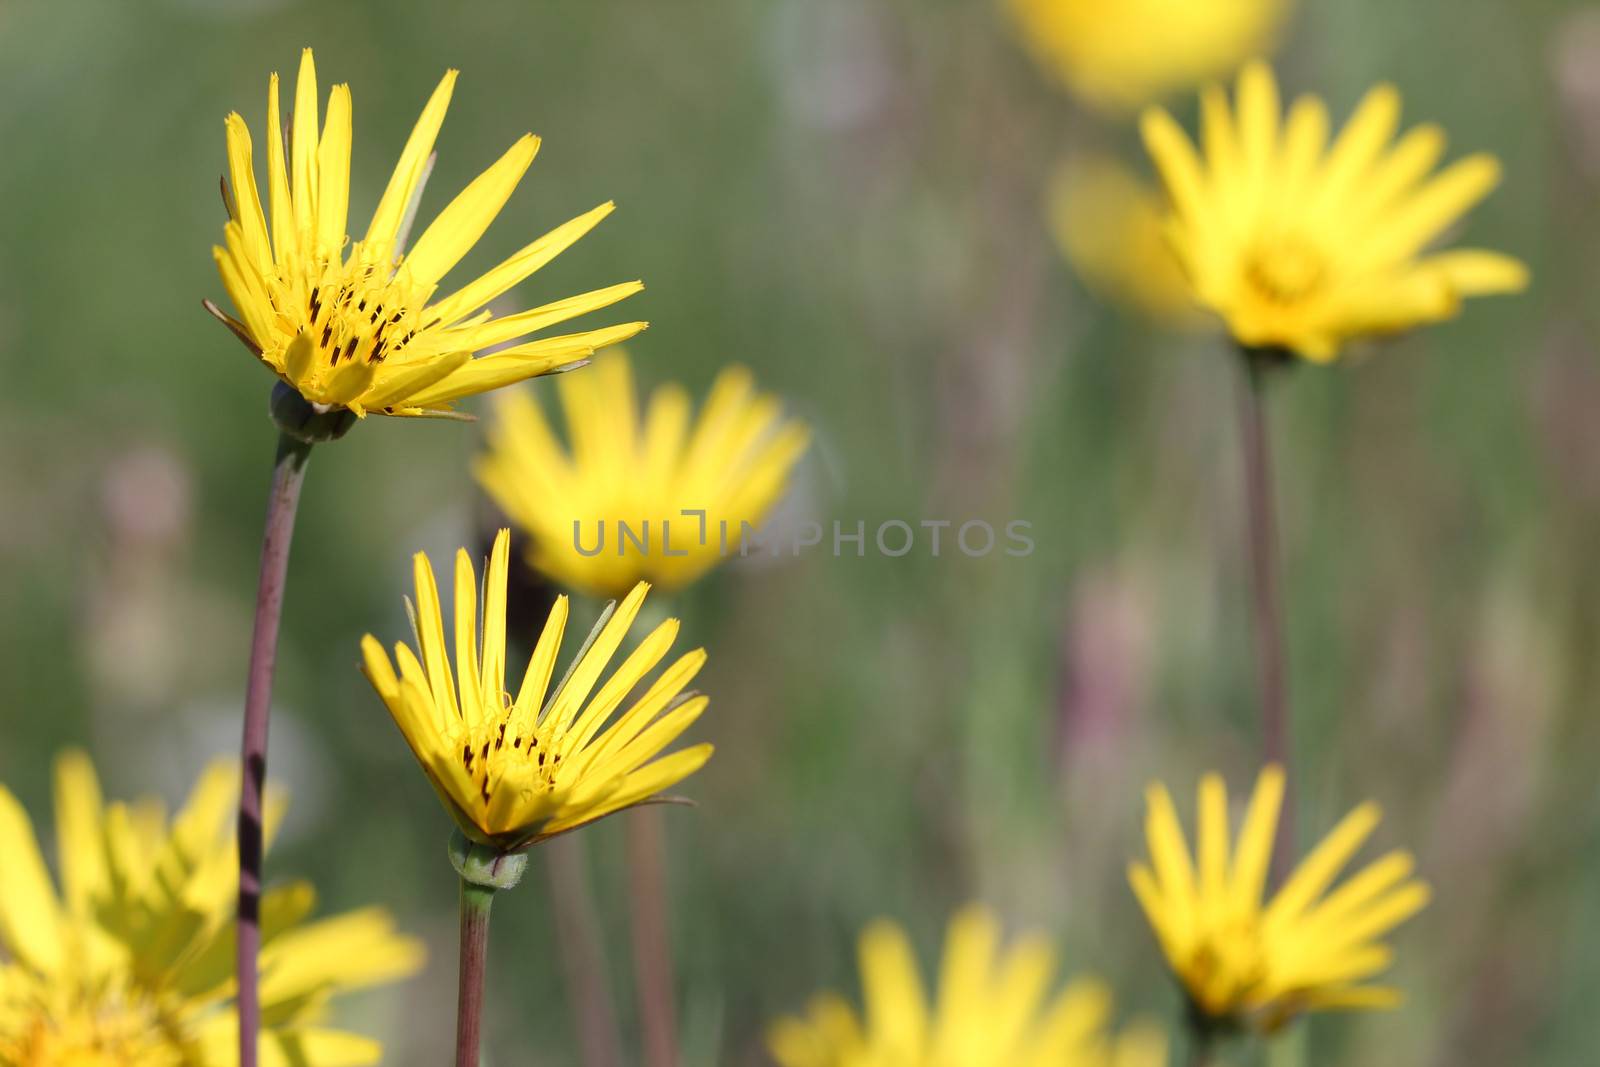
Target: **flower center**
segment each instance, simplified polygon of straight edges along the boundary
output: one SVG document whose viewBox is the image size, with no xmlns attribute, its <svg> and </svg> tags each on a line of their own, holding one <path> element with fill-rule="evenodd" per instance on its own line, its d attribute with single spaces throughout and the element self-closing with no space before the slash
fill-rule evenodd
<svg viewBox="0 0 1600 1067">
<path fill-rule="evenodd" d="M 1244 276 L 1251 288 L 1262 300 L 1275 305 L 1290 305 L 1306 299 L 1322 284 L 1326 270 L 1326 260 L 1320 251 L 1310 243 L 1298 237 L 1290 236 L 1258 243 L 1245 259 Z"/>
<path fill-rule="evenodd" d="M 315 343 L 319 363 L 331 368 L 351 359 L 377 365 L 409 344 L 422 327 L 419 318 L 426 294 L 419 300 L 404 270 L 384 278 L 385 270 L 354 255 L 348 263 L 329 262 L 320 273 L 277 286 L 272 296 L 287 343 L 302 331 Z"/>
<path fill-rule="evenodd" d="M 37 998 L 13 1017 L 14 1022 L 0 1031 L 0 1063 L 8 1067 L 175 1067 L 182 1062 L 180 1049 L 164 1032 L 152 1006 L 120 995 L 84 993 L 59 997 L 53 989 L 39 989 Z"/>
<path fill-rule="evenodd" d="M 483 803 L 488 803 L 496 786 L 508 773 L 520 767 L 519 787 L 525 788 L 530 771 L 533 787 L 547 793 L 554 791 L 556 775 L 563 757 L 552 750 L 550 735 L 536 727 L 521 733 L 511 728 L 512 700 L 510 694 L 502 694 L 503 711 L 496 718 L 461 732 L 459 754 L 463 767 L 478 785 Z"/>
</svg>

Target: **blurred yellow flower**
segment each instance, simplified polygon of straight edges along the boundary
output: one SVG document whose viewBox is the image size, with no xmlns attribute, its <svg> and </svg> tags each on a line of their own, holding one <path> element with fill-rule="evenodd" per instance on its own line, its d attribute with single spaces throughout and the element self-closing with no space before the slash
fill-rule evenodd
<svg viewBox="0 0 1600 1067">
<path fill-rule="evenodd" d="M 860 940 L 859 953 L 865 1012 L 864 1022 L 842 997 L 828 992 L 814 997 L 804 1018 L 784 1018 L 769 1028 L 768 1047 L 781 1067 L 1166 1067 L 1166 1039 L 1159 1029 L 1140 1023 L 1113 1037 L 1106 1029 L 1112 1006 L 1110 991 L 1099 981 L 1079 978 L 1046 1002 L 1056 962 L 1050 945 L 1039 937 L 1029 937 L 1002 952 L 998 919 L 984 907 L 970 906 L 953 917 L 949 927 L 936 1000 L 929 1004 L 911 947 L 901 927 L 882 919 L 867 928 Z"/>
<path fill-rule="evenodd" d="M 1236 841 L 1230 850 L 1226 788 L 1219 775 L 1205 775 L 1199 787 L 1198 869 L 1192 860 L 1166 787 L 1156 783 L 1148 789 L 1146 835 L 1152 864 L 1136 863 L 1130 867 L 1131 884 L 1174 972 L 1185 987 L 1195 1008 L 1208 1018 L 1248 1024 L 1269 1032 L 1304 1011 L 1327 1009 L 1383 1009 L 1399 1003 L 1397 989 L 1361 984 L 1388 968 L 1393 952 L 1375 940 L 1423 908 L 1431 896 L 1427 885 L 1413 878 L 1414 860 L 1406 851 L 1391 851 L 1328 893 L 1330 886 L 1380 820 L 1380 809 L 1369 801 L 1350 812 L 1306 858 L 1268 903 L 1263 898 L 1284 789 L 1283 771 L 1271 765 L 1260 774 Z"/>
<path fill-rule="evenodd" d="M 493 545 L 479 614 L 478 586 L 471 560 L 463 548 L 456 557 L 454 625 L 455 672 L 452 676 L 438 591 L 430 561 L 420 552 L 413 558 L 417 604 L 409 604 L 422 658 L 401 642 L 394 649 L 399 675 L 382 646 L 370 633 L 362 640 L 365 673 L 385 703 L 448 811 L 467 838 L 508 853 L 651 799 L 699 769 L 713 753 L 708 743 L 655 758 L 703 713 L 709 698 L 683 692 L 706 660 L 704 650 L 693 650 L 672 663 L 621 715 L 611 715 L 664 657 L 677 637 L 678 621 L 672 618 L 655 627 L 591 698 L 591 693 L 637 617 L 649 586 L 640 582 L 620 605 L 608 608 L 560 682 L 549 688 L 569 612 L 566 596 L 557 599 L 515 696 L 505 688 L 506 624 L 509 530 L 500 530 Z"/>
<path fill-rule="evenodd" d="M 363 237 L 346 250 L 352 128 L 351 95 L 347 85 L 333 86 L 319 135 L 318 89 L 311 49 L 304 50 L 300 68 L 287 153 L 281 123 L 277 74 L 270 79 L 266 138 L 269 220 L 258 195 L 249 129 L 237 112 L 225 120 L 231 181 L 224 247 L 214 249 L 219 272 L 239 318 L 234 320 L 208 304 L 281 380 L 320 407 L 413 416 L 447 412 L 458 399 L 581 363 L 593 350 L 634 335 L 646 324 L 637 322 L 516 344 L 479 359 L 472 355 L 617 302 L 643 288 L 636 280 L 498 317 L 485 306 L 547 264 L 613 210 L 609 202 L 547 233 L 477 279 L 435 300 L 439 283 L 476 243 L 506 203 L 537 152 L 539 139 L 528 133 L 454 199 L 401 254 L 458 72 L 449 70 L 426 104 Z"/>
<path fill-rule="evenodd" d="M 93 767 L 81 752 L 59 756 L 55 770 L 56 839 L 63 893 L 56 895 L 30 821 L 13 794 L 0 786 L 0 968 L 0 1063 L 8 1067 L 217 1067 L 238 1063 L 238 1021 L 232 1007 L 233 916 L 237 887 L 234 828 L 239 778 L 236 765 L 221 761 L 205 771 L 182 810 L 169 823 L 158 800 L 104 804 Z M 400 978 L 421 966 L 419 943 L 396 933 L 386 912 L 373 908 L 307 922 L 315 900 L 311 886 L 297 882 L 267 891 L 262 902 L 265 942 L 261 958 L 263 1007 L 262 1064 L 279 1066 L 348 1067 L 379 1062 L 381 1047 L 370 1039 L 328 1028 L 323 1021 L 330 1000 L 338 993 Z M 273 824 L 284 806 L 277 797 L 269 807 Z"/>
<path fill-rule="evenodd" d="M 1161 97 L 1231 72 L 1247 59 L 1270 49 L 1290 4 L 1283 0 L 1006 0 L 1025 41 L 1041 65 L 1089 105 L 1116 114 L 1126 114 Z"/>
<path fill-rule="evenodd" d="M 642 579 L 673 591 L 695 581 L 728 554 L 738 553 L 743 523 L 758 529 L 782 494 L 791 471 L 808 445 L 810 431 L 798 420 L 784 420 L 778 399 L 755 391 L 751 375 L 742 367 L 729 367 L 718 376 L 697 422 L 691 420 L 690 401 L 684 389 L 672 383 L 654 390 L 641 421 L 629 359 L 620 350 L 603 354 L 585 374 L 563 377 L 557 383 L 571 451 L 560 444 L 539 405 L 522 391 L 498 396 L 487 450 L 474 464 L 477 478 L 509 518 L 530 536 L 530 564 L 570 588 L 602 597 L 620 597 Z"/>
<path fill-rule="evenodd" d="M 1274 75 L 1257 62 L 1241 73 L 1234 112 L 1219 86 L 1203 94 L 1203 156 L 1166 112 L 1151 109 L 1143 118 L 1143 136 L 1171 198 L 1169 237 L 1198 302 L 1221 316 L 1240 345 L 1287 349 L 1316 362 L 1332 360 L 1348 339 L 1390 333 L 1455 316 L 1464 297 L 1521 290 L 1528 279 L 1522 263 L 1497 253 L 1467 249 L 1425 254 L 1424 249 L 1499 183 L 1500 166 L 1491 155 L 1472 155 L 1429 177 L 1444 150 L 1445 136 L 1437 126 L 1421 125 L 1394 142 L 1400 111 L 1399 94 L 1386 84 L 1370 91 L 1330 148 L 1328 114 L 1321 99 L 1300 97 L 1280 126 L 1280 104 Z"/>
<path fill-rule="evenodd" d="M 1142 182 L 1112 156 L 1096 154 L 1063 163 L 1054 176 L 1049 191 L 1048 211 L 1052 232 L 1065 257 L 1088 288 L 1105 297 L 1142 313 L 1176 323 L 1194 315 L 1194 301 L 1164 231 L 1164 204 L 1160 193 Z"/>
</svg>

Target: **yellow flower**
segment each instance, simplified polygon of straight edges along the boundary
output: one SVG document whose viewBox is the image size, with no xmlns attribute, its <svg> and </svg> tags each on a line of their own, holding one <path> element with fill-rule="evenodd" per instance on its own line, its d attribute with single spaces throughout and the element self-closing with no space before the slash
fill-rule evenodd
<svg viewBox="0 0 1600 1067">
<path fill-rule="evenodd" d="M 1114 114 L 1124 114 L 1168 94 L 1230 72 L 1247 59 L 1270 48 L 1290 4 L 1283 0 L 1006 0 L 1026 42 L 1041 65 L 1088 104 Z"/>
<path fill-rule="evenodd" d="M 1331 885 L 1381 819 L 1377 805 L 1368 802 L 1350 812 L 1310 854 L 1266 904 L 1263 896 L 1284 787 L 1282 770 L 1268 766 L 1259 777 L 1236 841 L 1230 851 L 1225 783 L 1215 774 L 1204 776 L 1199 789 L 1198 871 L 1193 864 L 1168 791 L 1158 783 L 1148 788 L 1146 834 L 1152 864 L 1132 864 L 1130 881 L 1169 963 L 1204 1016 L 1273 1030 L 1303 1011 L 1325 1009 L 1381 1009 L 1397 1005 L 1400 993 L 1391 988 L 1361 984 L 1389 967 L 1392 951 L 1376 940 L 1426 905 L 1429 887 L 1412 877 L 1414 859 L 1404 851 L 1392 851 L 1328 892 Z"/>
<path fill-rule="evenodd" d="M 636 280 L 509 315 L 495 316 L 486 305 L 536 272 L 611 212 L 609 202 L 550 231 L 477 279 L 435 299 L 440 282 L 482 236 L 509 198 L 538 151 L 539 138 L 526 134 L 447 206 L 403 255 L 402 249 L 458 72 L 447 72 L 417 122 L 364 236 L 346 247 L 352 128 L 349 86 L 333 86 L 319 135 L 317 83 L 311 49 L 302 54 L 287 152 L 281 125 L 277 74 L 270 80 L 266 138 L 269 220 L 258 195 L 249 129 L 238 113 L 228 115 L 226 129 L 231 184 L 224 246 L 214 250 L 219 272 L 239 317 L 233 320 L 209 305 L 281 380 L 320 407 L 411 416 L 444 413 L 460 398 L 563 369 L 644 328 L 640 322 L 537 340 L 521 340 L 536 332 L 613 303 L 642 289 Z M 509 342 L 519 342 L 476 360 L 473 353 Z"/>
<path fill-rule="evenodd" d="M 826 992 L 814 997 L 804 1018 L 783 1018 L 769 1029 L 768 1046 L 779 1067 L 1165 1067 L 1167 1042 L 1159 1030 L 1140 1023 L 1113 1037 L 1107 1030 L 1112 997 L 1102 983 L 1091 979 L 1078 979 L 1046 1001 L 1055 966 L 1053 950 L 1043 938 L 1030 937 L 1002 952 L 998 919 L 985 908 L 971 905 L 954 916 L 949 927 L 936 1001 L 929 1005 L 906 934 L 894 923 L 879 920 L 862 933 L 859 950 L 866 1021 L 840 996 Z"/>
<path fill-rule="evenodd" d="M 691 425 L 689 398 L 679 385 L 664 385 L 654 392 L 641 422 L 628 357 L 619 351 L 604 354 L 589 371 L 558 380 L 571 451 L 562 448 L 534 399 L 517 391 L 498 397 L 487 451 L 474 466 L 479 481 L 513 522 L 530 534 L 530 563 L 570 588 L 603 597 L 619 597 L 642 579 L 672 591 L 695 581 L 727 554 L 739 553 L 743 525 L 758 529 L 786 487 L 788 476 L 808 444 L 809 430 L 798 420 L 784 421 L 777 398 L 756 392 L 750 374 L 740 366 L 727 369 L 716 379 L 698 422 Z"/>
<path fill-rule="evenodd" d="M 1091 290 L 1154 317 L 1178 324 L 1195 313 L 1188 286 L 1164 232 L 1164 204 L 1158 191 L 1146 185 L 1110 155 L 1093 155 L 1061 165 L 1051 183 L 1048 208 L 1052 231 L 1066 259 Z"/>
<path fill-rule="evenodd" d="M 1318 98 L 1298 99 L 1281 125 L 1277 85 L 1269 68 L 1256 62 L 1240 75 L 1235 114 L 1215 85 L 1203 94 L 1203 159 L 1169 114 L 1155 109 L 1144 115 L 1143 136 L 1172 201 L 1169 235 L 1197 302 L 1221 316 L 1242 346 L 1287 349 L 1318 362 L 1331 360 L 1349 339 L 1390 333 L 1455 316 L 1464 297 L 1518 291 L 1526 285 L 1526 269 L 1508 256 L 1474 249 L 1425 254 L 1424 249 L 1499 183 L 1500 165 L 1491 155 L 1472 155 L 1429 177 L 1444 149 L 1445 136 L 1437 126 L 1421 125 L 1394 142 L 1400 111 L 1399 94 L 1389 85 L 1371 90 L 1330 148 L 1328 111 Z"/>
<path fill-rule="evenodd" d="M 651 799 L 699 769 L 711 755 L 712 745 L 701 744 L 655 758 L 704 712 L 708 698 L 683 692 L 706 660 L 700 648 L 678 658 L 623 712 L 607 725 L 624 700 L 666 654 L 678 634 L 674 618 L 657 625 L 591 698 L 591 693 L 637 617 L 649 586 L 641 582 L 618 607 L 608 608 L 560 682 L 549 688 L 568 614 L 568 598 L 558 597 L 515 696 L 505 688 L 506 618 L 509 530 L 501 530 L 494 542 L 484 588 L 480 628 L 477 576 L 464 548 L 457 553 L 455 577 L 455 672 L 448 659 L 440 600 L 432 568 L 424 553 L 413 558 L 417 604 L 410 606 L 422 658 L 401 642 L 394 649 L 399 675 L 381 645 L 370 633 L 362 642 L 365 670 L 450 814 L 468 838 L 509 853 Z"/>
<path fill-rule="evenodd" d="M 63 893 L 57 896 L 27 814 L 10 791 L 0 786 L 0 1022 L 0 1064 L 10 1067 L 201 1067 L 236 1064 L 238 1022 L 232 1006 L 233 916 L 237 887 L 234 827 L 239 779 L 236 765 L 219 761 L 204 772 L 183 809 L 169 823 L 158 800 L 104 804 L 93 767 L 82 753 L 67 752 L 55 767 L 56 837 Z M 373 908 L 308 922 L 315 895 L 308 883 L 297 882 L 267 891 L 261 904 L 266 941 L 261 957 L 263 1010 L 262 1063 L 271 1067 L 348 1067 L 379 1062 L 378 1043 L 324 1025 L 328 1002 L 340 992 L 396 979 L 417 970 L 423 957 L 419 943 L 396 933 L 386 912 Z M 269 833 L 284 808 L 280 797 L 269 798 Z"/>
</svg>

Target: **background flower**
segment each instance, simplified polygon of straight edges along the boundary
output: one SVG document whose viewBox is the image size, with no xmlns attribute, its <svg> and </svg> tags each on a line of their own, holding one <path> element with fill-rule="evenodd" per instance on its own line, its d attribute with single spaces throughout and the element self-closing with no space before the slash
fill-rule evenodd
<svg viewBox="0 0 1600 1067">
<path fill-rule="evenodd" d="M 158 800 L 103 803 L 96 774 L 84 754 L 68 751 L 55 761 L 56 835 L 61 875 L 59 896 L 51 882 L 28 816 L 11 792 L 0 785 L 0 924 L 0 1062 L 12 1067 L 183 1067 L 237 1063 L 238 1021 L 230 1006 L 233 950 L 232 927 L 237 888 L 234 836 L 239 778 L 236 766 L 217 762 L 203 773 L 185 805 L 169 822 Z M 268 890 L 262 899 L 265 939 L 262 955 L 263 1063 L 330 1067 L 378 1063 L 379 1042 L 327 1026 L 327 1007 L 339 994 L 410 975 L 422 965 L 419 943 L 395 932 L 387 910 L 370 908 L 312 921 L 315 893 L 308 882 L 294 882 Z M 285 807 L 280 795 L 269 807 L 269 835 Z"/>
<path fill-rule="evenodd" d="M 1255 63 L 1242 72 L 1232 110 L 1219 87 L 1208 88 L 1202 99 L 1204 147 L 1200 155 L 1172 118 L 1160 109 L 1145 114 L 1144 138 L 1172 201 L 1169 238 L 1198 301 L 1221 316 L 1240 345 L 1283 348 L 1317 362 L 1331 361 L 1352 338 L 1389 334 L 1455 316 L 1465 297 L 1520 291 L 1527 283 L 1526 267 L 1508 255 L 1471 249 L 1429 253 L 1425 250 L 1500 182 L 1500 163 L 1488 154 L 1472 155 L 1432 175 L 1446 142 L 1438 126 L 1419 126 L 1395 141 L 1400 109 L 1399 93 L 1387 84 L 1369 91 L 1340 135 L 1330 144 L 1327 109 L 1318 97 L 1302 96 L 1282 117 L 1275 77 L 1264 64 Z"/>
<path fill-rule="evenodd" d="M 1160 1032 L 1143 1023 L 1115 1036 L 1107 1029 L 1112 1004 L 1109 989 L 1094 979 L 1078 979 L 1058 994 L 1050 994 L 1055 956 L 1047 941 L 1031 936 L 1002 951 L 999 919 L 984 907 L 970 906 L 951 918 L 934 998 L 925 993 L 911 945 L 901 927 L 880 919 L 861 934 L 859 955 L 864 1011 L 860 1017 L 845 1000 L 829 992 L 814 997 L 805 1018 L 783 1018 L 769 1030 L 769 1049 L 782 1067 L 1042 1067 L 1165 1067 L 1167 1046 Z"/>
<path fill-rule="evenodd" d="M 690 583 L 729 556 L 739 556 L 746 525 L 759 532 L 787 485 L 790 474 L 809 442 L 809 430 L 800 420 L 784 420 L 777 397 L 756 392 L 750 372 L 736 366 L 720 372 L 698 417 L 691 419 L 690 400 L 681 385 L 665 384 L 652 391 L 641 419 L 628 356 L 616 348 L 599 357 L 588 374 L 561 379 L 558 386 L 568 445 L 559 442 L 539 405 L 523 390 L 498 396 L 486 451 L 474 464 L 475 474 L 497 505 L 530 537 L 529 562 L 562 585 L 600 597 L 619 597 L 644 579 L 669 592 Z"/>
<path fill-rule="evenodd" d="M 1283 0 L 1005 0 L 1024 39 L 1041 66 L 1091 106 L 1124 114 L 1170 93 L 1197 85 L 1206 79 L 1228 74 L 1242 62 L 1265 51 L 1273 41 L 1290 5 Z"/>
<path fill-rule="evenodd" d="M 1226 792 L 1221 777 L 1210 774 L 1200 781 L 1196 858 L 1192 860 L 1167 790 L 1160 784 L 1149 787 L 1146 832 L 1151 864 L 1135 863 L 1129 871 L 1133 888 L 1170 964 L 1198 1012 L 1221 1023 L 1241 1022 L 1270 1032 L 1304 1011 L 1395 1007 L 1400 1001 L 1397 989 L 1365 984 L 1391 965 L 1392 952 L 1377 940 L 1426 905 L 1431 892 L 1413 876 L 1415 861 L 1409 852 L 1392 851 L 1332 888 L 1380 818 L 1378 806 L 1367 802 L 1351 812 L 1311 851 L 1267 901 L 1263 900 L 1284 791 L 1282 769 L 1270 766 L 1261 773 L 1234 843 L 1230 848 Z"/>
</svg>

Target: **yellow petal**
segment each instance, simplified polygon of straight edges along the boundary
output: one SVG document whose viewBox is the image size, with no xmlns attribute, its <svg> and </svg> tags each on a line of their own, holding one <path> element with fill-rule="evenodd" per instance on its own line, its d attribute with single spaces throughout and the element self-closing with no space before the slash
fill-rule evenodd
<svg viewBox="0 0 1600 1067">
<path fill-rule="evenodd" d="M 499 160 L 475 180 L 447 206 L 418 239 L 404 263 L 415 283 L 426 286 L 437 283 L 476 243 L 499 213 L 535 157 L 540 142 L 537 137 L 529 133 L 516 142 Z"/>
<path fill-rule="evenodd" d="M 364 247 L 374 260 L 387 263 L 394 251 L 394 243 L 408 206 L 421 179 L 444 119 L 459 72 L 452 69 L 447 71 L 432 94 L 411 133 L 381 198 L 363 242 Z"/>
<path fill-rule="evenodd" d="M 61 938 L 59 906 L 28 815 L 10 791 L 0 785 L 0 943 L 8 953 L 46 974 L 56 973 L 65 962 L 65 951 Z"/>
</svg>

